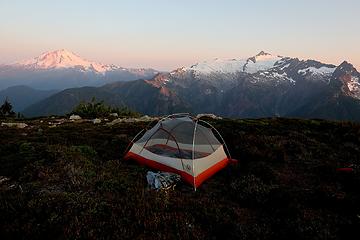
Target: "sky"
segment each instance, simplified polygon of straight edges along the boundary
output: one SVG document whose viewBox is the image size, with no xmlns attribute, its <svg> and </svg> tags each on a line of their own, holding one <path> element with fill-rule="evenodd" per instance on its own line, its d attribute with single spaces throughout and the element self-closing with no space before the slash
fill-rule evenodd
<svg viewBox="0 0 360 240">
<path fill-rule="evenodd" d="M 37 56 L 44 52 L 60 49 L 67 49 L 87 59 L 109 64 L 114 64 L 126 67 L 151 67 L 160 70 L 170 70 L 215 58 L 243 58 L 252 56 L 263 50 L 269 53 L 305 59 L 315 59 L 328 63 L 339 64 L 346 59 L 360 70 L 360 0 L 352 0 L 217 0 L 72 0 L 53 1 L 45 0 L 0 0 L 0 63 L 9 63 Z"/>
</svg>

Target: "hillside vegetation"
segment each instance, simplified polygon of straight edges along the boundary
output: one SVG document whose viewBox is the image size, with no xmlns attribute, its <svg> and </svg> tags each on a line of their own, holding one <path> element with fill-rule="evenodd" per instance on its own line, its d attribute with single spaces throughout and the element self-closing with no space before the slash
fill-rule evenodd
<svg viewBox="0 0 360 240">
<path fill-rule="evenodd" d="M 94 98 L 89 102 L 82 102 L 73 109 L 72 114 L 75 114 L 80 116 L 84 118 L 88 118 L 107 117 L 112 114 L 116 114 L 117 116 L 126 117 L 139 117 L 142 115 L 126 107 L 112 107 L 105 104 L 104 101 L 98 101 Z"/>
<path fill-rule="evenodd" d="M 138 131 L 146 126 L 149 122 L 120 123 L 110 127 L 103 123 L 96 125 L 87 121 L 67 122 L 56 125 L 57 119 L 45 118 L 25 121 L 29 126 L 23 129 L 0 127 L 0 239 L 84 239 L 269 239 L 357 239 L 360 225 L 360 124 L 317 120 L 275 119 L 241 120 L 217 120 L 211 121 L 223 135 L 234 158 L 239 160 L 239 164 L 229 166 L 204 183 L 195 193 L 189 185 L 181 183 L 172 190 L 165 192 L 148 189 L 146 179 L 148 168 L 122 160 L 122 155 L 129 142 Z M 353 171 L 336 171 L 345 166 Z"/>
</svg>

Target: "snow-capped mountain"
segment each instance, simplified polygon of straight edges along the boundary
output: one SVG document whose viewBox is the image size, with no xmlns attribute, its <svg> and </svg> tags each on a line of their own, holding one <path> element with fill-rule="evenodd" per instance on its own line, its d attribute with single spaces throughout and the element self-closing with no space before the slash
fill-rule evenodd
<svg viewBox="0 0 360 240">
<path fill-rule="evenodd" d="M 37 57 L 27 60 L 16 62 L 14 65 L 21 67 L 37 69 L 52 69 L 75 68 L 79 68 L 86 71 L 92 71 L 100 73 L 104 73 L 107 71 L 115 70 L 120 68 L 114 65 L 106 65 L 90 61 L 84 59 L 72 52 L 64 49 L 44 53 Z"/>
<path fill-rule="evenodd" d="M 254 56 L 248 58 L 236 59 L 222 59 L 216 58 L 216 59 L 195 64 L 189 67 L 184 67 L 173 72 L 189 71 L 194 73 L 194 75 L 198 77 L 215 74 L 237 74 L 241 73 L 256 74 L 262 73 L 262 76 L 268 75 L 275 71 L 284 73 L 287 69 L 291 69 L 296 64 L 302 63 L 298 70 L 298 74 L 309 76 L 320 76 L 331 75 L 335 70 L 336 66 L 334 65 L 325 64 L 311 60 L 301 61 L 297 58 L 283 57 L 278 55 L 274 55 L 262 51 Z"/>
<path fill-rule="evenodd" d="M 275 56 L 265 52 L 261 51 L 260 53 L 255 56 L 249 58 L 241 59 L 221 59 L 217 58 L 213 60 L 209 61 L 205 61 L 191 66 L 192 67 L 185 67 L 181 70 L 188 71 L 193 71 L 197 75 L 204 75 L 208 74 L 217 73 L 234 74 L 238 72 L 255 73 L 262 70 L 267 70 L 275 66 L 275 63 L 282 59 L 280 56 Z"/>
<path fill-rule="evenodd" d="M 168 85 L 172 83 L 180 85 L 184 84 L 182 80 L 174 82 L 174 78 L 185 79 L 193 78 L 207 82 L 212 82 L 212 85 L 221 89 L 221 91 L 231 88 L 239 82 L 238 79 L 245 78 L 252 83 L 265 83 L 274 85 L 285 84 L 290 84 L 294 85 L 304 80 L 317 82 L 316 81 L 328 83 L 337 66 L 330 64 L 326 64 L 313 60 L 300 60 L 297 58 L 285 57 L 278 55 L 273 55 L 262 51 L 254 56 L 246 58 L 232 59 L 216 59 L 195 64 L 189 67 L 183 67 L 171 72 L 166 82 L 162 83 Z M 157 85 L 161 84 L 157 80 Z"/>
<path fill-rule="evenodd" d="M 0 66 L 0 90 L 12 86 L 23 85 L 43 90 L 56 89 L 62 89 L 74 87 L 89 86 L 98 86 L 117 81 L 127 81 L 141 79 L 148 79 L 153 77 L 159 72 L 153 69 L 135 68 L 126 68 L 114 65 L 107 65 L 87 60 L 68 50 L 63 49 L 44 53 L 37 57 L 31 59 Z"/>
<path fill-rule="evenodd" d="M 88 100 L 95 96 L 113 105 L 126 105 L 143 113 L 156 115 L 182 111 L 198 113 L 203 112 L 209 112 L 224 116 L 237 117 L 271 117 L 275 116 L 335 119 L 360 121 L 360 75 L 352 65 L 346 62 L 338 66 L 313 60 L 301 60 L 297 58 L 285 57 L 262 52 L 252 57 L 226 60 L 216 59 L 195 64 L 189 67 L 179 68 L 169 73 L 160 73 L 151 79 L 108 84 L 99 88 L 83 89 L 69 89 L 59 93 L 26 109 L 24 113 L 30 115 L 63 114 L 68 112 L 81 100 Z M 58 102 L 63 101 L 67 99 L 63 109 L 56 108 Z"/>
</svg>

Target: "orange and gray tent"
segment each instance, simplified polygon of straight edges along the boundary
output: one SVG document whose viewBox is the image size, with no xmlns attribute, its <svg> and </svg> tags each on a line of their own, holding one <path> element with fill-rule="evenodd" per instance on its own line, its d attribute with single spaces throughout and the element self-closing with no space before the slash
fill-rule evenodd
<svg viewBox="0 0 360 240">
<path fill-rule="evenodd" d="M 194 118 L 187 114 L 173 114 L 162 119 L 154 126 L 143 134 L 144 130 L 137 135 L 132 142 L 132 146 L 126 154 L 124 159 L 132 159 L 142 164 L 158 170 L 176 173 L 180 175 L 184 181 L 192 185 L 196 188 L 201 185 L 204 181 L 223 168 L 230 162 L 231 158 L 229 152 L 223 139 L 219 132 L 211 125 L 207 122 L 200 119 Z"/>
</svg>

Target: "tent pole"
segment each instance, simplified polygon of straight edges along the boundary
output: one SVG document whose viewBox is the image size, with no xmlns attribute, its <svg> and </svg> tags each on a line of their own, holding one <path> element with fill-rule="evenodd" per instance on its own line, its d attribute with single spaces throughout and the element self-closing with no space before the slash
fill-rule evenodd
<svg viewBox="0 0 360 240">
<path fill-rule="evenodd" d="M 206 124 L 212 128 L 212 130 L 213 130 L 218 134 L 221 139 L 222 143 L 225 147 L 225 149 L 231 160 L 232 158 L 230 152 L 228 149 L 228 148 L 225 141 L 224 140 L 222 136 L 216 128 L 209 123 L 203 120 L 198 120 Z"/>
<path fill-rule="evenodd" d="M 124 157 L 128 151 L 129 150 L 131 145 L 134 144 L 134 143 L 136 139 L 144 130 L 143 128 L 140 132 L 138 132 L 135 136 L 130 142 L 126 148 L 123 154 Z"/>
<path fill-rule="evenodd" d="M 174 114 L 168 115 L 159 120 L 160 121 L 158 122 L 163 121 L 170 118 L 176 118 L 182 116 L 188 116 L 191 114 L 189 113 L 178 113 Z"/>
<path fill-rule="evenodd" d="M 195 140 L 197 127 L 198 123 L 198 120 L 196 120 L 194 128 L 193 136 L 192 147 L 192 157 L 193 169 L 192 167 L 193 171 L 193 173 L 194 177 L 193 175 L 194 180 L 193 185 L 194 183 L 194 189 L 196 192 L 195 173 L 195 167 L 194 163 L 195 155 Z"/>
</svg>

